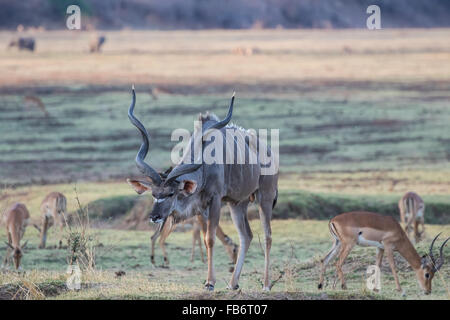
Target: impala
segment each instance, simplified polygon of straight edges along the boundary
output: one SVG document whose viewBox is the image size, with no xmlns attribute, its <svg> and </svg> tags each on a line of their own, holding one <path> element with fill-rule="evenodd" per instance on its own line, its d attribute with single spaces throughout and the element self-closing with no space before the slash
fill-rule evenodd
<svg viewBox="0 0 450 320">
<path fill-rule="evenodd" d="M 7 250 L 5 258 L 4 257 L 3 268 L 8 266 L 10 256 L 12 255 L 14 263 L 16 269 L 21 269 L 20 265 L 21 259 L 23 255 L 23 250 L 26 246 L 28 241 L 26 241 L 22 247 L 20 244 L 20 242 L 24 235 L 27 226 L 29 222 L 30 215 L 25 205 L 21 203 L 16 203 L 8 209 L 5 213 L 3 217 L 3 221 L 6 227 L 6 233 L 8 238 L 8 242 L 5 242 L 7 246 Z"/>
<path fill-rule="evenodd" d="M 41 214 L 40 242 L 39 248 L 45 248 L 46 244 L 47 236 L 48 229 L 54 224 L 59 227 L 59 248 L 63 247 L 62 246 L 62 232 L 65 225 L 65 217 L 67 202 L 66 197 L 62 193 L 56 192 L 51 192 L 44 198 L 40 206 Z"/>
<path fill-rule="evenodd" d="M 89 42 L 90 53 L 99 53 L 101 50 L 102 45 L 103 45 L 106 40 L 106 37 L 104 36 L 96 36 L 91 39 L 90 44 Z"/>
<path fill-rule="evenodd" d="M 151 249 L 151 260 L 152 264 L 155 264 L 154 256 L 155 248 L 155 244 L 158 237 L 159 237 L 159 244 L 162 250 L 164 258 L 164 265 L 166 266 L 170 265 L 165 247 L 165 242 L 170 233 L 175 229 L 176 224 L 174 221 L 173 216 L 169 216 L 164 222 L 160 224 L 158 228 L 152 236 L 151 239 L 152 244 Z M 191 262 L 193 262 L 195 247 L 198 241 L 202 262 L 205 262 L 201 243 L 201 239 L 200 235 L 201 227 L 199 223 L 196 219 L 192 218 L 185 221 L 185 223 L 192 223 L 193 235 L 193 241 L 191 251 Z"/>
<path fill-rule="evenodd" d="M 164 264 L 168 267 L 169 262 L 165 247 L 165 242 L 170 233 L 172 232 L 176 224 L 174 220 L 173 216 L 169 216 L 165 221 L 161 223 L 151 238 L 151 264 L 156 264 L 154 259 L 155 245 L 158 238 L 160 236 L 159 244 L 162 250 L 164 258 Z M 191 263 L 194 259 L 195 247 L 198 242 L 202 262 L 205 262 L 204 258 L 200 233 L 204 225 L 204 220 L 198 215 L 197 218 L 192 218 L 184 221 L 187 223 L 192 223 L 193 241 L 191 251 Z M 223 231 L 218 225 L 216 235 L 223 244 L 233 264 L 236 262 L 238 247 Z"/>
<path fill-rule="evenodd" d="M 405 230 L 409 238 L 409 236 L 412 230 L 414 230 L 414 238 L 416 243 L 420 241 L 425 230 L 424 223 L 424 214 L 425 206 L 424 202 L 420 196 L 416 193 L 412 192 L 407 192 L 400 200 L 398 204 L 401 220 L 405 226 Z M 419 225 L 422 228 L 419 232 Z"/>
<path fill-rule="evenodd" d="M 415 273 L 421 288 L 427 294 L 431 293 L 431 282 L 436 272 L 441 268 L 444 263 L 444 259 L 443 250 L 449 238 L 444 241 L 440 248 L 440 256 L 436 260 L 433 254 L 433 247 L 436 240 L 440 234 L 435 237 L 431 244 L 428 257 L 425 255 L 421 257 L 417 252 L 406 234 L 397 221 L 391 217 L 369 212 L 351 212 L 341 214 L 331 219 L 329 223 L 329 229 L 331 234 L 334 239 L 334 243 L 331 249 L 321 262 L 320 278 L 318 288 L 322 290 L 326 265 L 338 254 L 338 261 L 336 265 L 336 270 L 341 282 L 342 289 L 346 289 L 345 279 L 341 268 L 346 258 L 352 249 L 357 244 L 363 246 L 373 246 L 377 248 L 377 254 L 376 263 L 378 267 L 381 267 L 382 258 L 385 251 L 395 280 L 397 291 L 402 292 L 396 270 L 393 252 L 398 251 L 407 261 Z"/>
<path fill-rule="evenodd" d="M 170 214 L 182 221 L 195 215 L 200 215 L 205 219 L 204 238 L 207 253 L 208 271 L 204 289 L 213 291 L 216 281 L 213 258 L 215 239 L 220 217 L 220 212 L 222 201 L 226 202 L 230 209 L 232 219 L 238 231 L 240 241 L 238 257 L 235 266 L 228 288 L 235 290 L 239 288 L 238 283 L 247 251 L 253 236 L 247 217 L 247 209 L 250 199 L 255 199 L 259 206 L 260 218 L 264 232 L 265 252 L 264 282 L 263 289 L 270 290 L 269 263 L 269 255 L 272 241 L 270 225 L 273 207 L 275 206 L 278 194 L 278 159 L 276 154 L 272 152 L 262 139 L 255 137 L 255 144 L 249 143 L 242 139 L 235 140 L 226 148 L 227 144 L 223 144 L 222 158 L 217 162 L 206 164 L 203 160 L 196 164 L 192 154 L 187 153 L 177 166 L 164 178 L 154 169 L 144 161 L 149 149 L 149 135 L 142 123 L 133 115 L 136 99 L 135 91 L 133 86 L 132 93 L 132 102 L 128 112 L 128 116 L 132 124 L 140 131 L 142 138 L 142 143 L 135 159 L 137 167 L 150 180 L 128 180 L 138 194 L 142 194 L 150 191 L 156 200 L 150 215 L 151 222 L 162 223 Z M 230 130 L 241 137 L 249 135 L 246 130 L 233 125 L 228 125 L 232 116 L 234 98 L 233 94 L 226 119 L 220 120 L 213 114 L 200 115 L 201 127 L 201 136 L 206 139 L 201 144 L 202 152 L 214 142 L 206 138 L 210 132 L 214 132 L 216 140 L 219 135 L 222 139 L 226 140 L 226 130 Z M 260 161 L 260 149 L 264 151 L 274 169 L 270 174 L 263 174 L 264 166 Z M 237 159 L 238 155 L 249 155 L 249 158 L 257 159 L 256 163 L 238 163 Z M 227 150 L 230 154 L 233 149 L 237 150 L 230 164 L 227 159 Z M 190 146 L 194 145 L 195 138 L 191 137 Z"/>
</svg>

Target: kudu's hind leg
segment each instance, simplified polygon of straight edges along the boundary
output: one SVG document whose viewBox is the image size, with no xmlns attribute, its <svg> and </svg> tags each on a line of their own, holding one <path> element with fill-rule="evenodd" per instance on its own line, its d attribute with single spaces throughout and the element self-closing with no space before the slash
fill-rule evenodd
<svg viewBox="0 0 450 320">
<path fill-rule="evenodd" d="M 260 205 L 259 212 L 261 222 L 264 233 L 264 239 L 265 251 L 264 249 L 265 257 L 264 280 L 263 290 L 270 291 L 271 287 L 270 280 L 270 251 L 272 242 L 271 229 L 271 219 L 272 213 L 273 199 L 269 200 L 270 201 L 263 200 Z"/>
<path fill-rule="evenodd" d="M 235 290 L 239 288 L 238 283 L 244 262 L 246 253 L 247 253 L 250 244 L 253 237 L 252 231 L 251 231 L 247 216 L 247 212 L 248 200 L 247 200 L 236 205 L 229 205 L 230 209 L 231 216 L 234 224 L 238 231 L 240 241 L 240 245 L 237 259 L 234 271 L 232 275 L 231 281 L 228 288 Z"/>
</svg>

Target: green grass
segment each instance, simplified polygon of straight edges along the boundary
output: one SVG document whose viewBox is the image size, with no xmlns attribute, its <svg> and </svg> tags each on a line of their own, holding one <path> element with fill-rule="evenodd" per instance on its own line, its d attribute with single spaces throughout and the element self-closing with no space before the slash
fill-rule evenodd
<svg viewBox="0 0 450 320">
<path fill-rule="evenodd" d="M 247 128 L 280 129 L 280 163 L 282 172 L 320 172 L 396 170 L 450 170 L 448 162 L 450 132 L 447 125 L 450 119 L 446 93 L 442 93 L 438 99 L 431 98 L 439 92 L 422 92 L 395 90 L 391 92 L 347 88 L 327 89 L 307 94 L 270 94 L 264 95 L 239 92 L 232 121 Z M 20 96 L 6 94 L 0 101 L 1 116 L 0 121 L 0 174 L 3 178 L 3 182 L 16 184 L 62 182 L 80 179 L 103 180 L 135 173 L 133 160 L 140 144 L 138 132 L 128 121 L 126 113 L 130 100 L 130 92 L 114 92 L 95 94 L 77 94 L 73 92 L 40 96 L 51 116 L 47 118 L 37 109 L 25 110 Z M 156 168 L 163 169 L 171 165 L 170 152 L 178 141 L 170 141 L 171 132 L 179 127 L 193 131 L 193 123 L 198 113 L 210 110 L 224 117 L 230 94 L 216 95 L 163 95 L 156 101 L 138 87 L 136 113 L 147 126 L 152 140 L 149 160 Z M 429 97 L 431 101 L 424 102 Z"/>
<path fill-rule="evenodd" d="M 151 266 L 149 259 L 149 231 L 91 230 L 96 240 L 103 245 L 96 248 L 97 260 L 97 271 L 83 273 L 83 288 L 77 292 L 64 289 L 67 267 L 66 258 L 68 254 L 67 250 L 49 249 L 37 250 L 38 236 L 36 230 L 29 228 L 24 237 L 31 240 L 23 258 L 23 266 L 26 272 L 22 277 L 10 272 L 0 274 L 0 295 L 7 289 L 25 287 L 21 292 L 28 292 L 26 284 L 30 282 L 36 284 L 42 293 L 53 299 L 151 299 L 204 298 L 208 299 L 235 298 L 281 298 L 289 296 L 307 299 L 319 299 L 320 295 L 316 288 L 318 279 L 318 261 L 329 249 L 332 243 L 326 221 L 277 220 L 273 222 L 272 278 L 277 279 L 282 271 L 284 276 L 275 284 L 271 293 L 266 295 L 260 292 L 264 257 L 258 240 L 263 234 L 258 220 L 251 220 L 251 226 L 254 233 L 254 238 L 248 253 L 240 283 L 243 293 L 227 292 L 225 287 L 230 278 L 228 256 L 219 242 L 215 254 L 215 262 L 217 273 L 216 293 L 207 294 L 202 291 L 202 284 L 206 275 L 206 265 L 200 261 L 198 250 L 194 263 L 189 263 L 191 236 L 191 232 L 175 232 L 168 238 L 169 269 Z M 369 293 L 364 287 L 364 276 L 366 268 L 375 261 L 375 250 L 371 248 L 355 248 L 349 257 L 345 268 L 349 291 L 331 290 L 329 286 L 324 290 L 329 298 L 386 299 L 400 299 L 386 260 L 382 268 L 382 290 L 380 294 Z M 396 255 L 401 283 L 407 294 L 406 299 L 449 299 L 445 286 L 449 286 L 450 264 L 445 265 L 441 270 L 442 277 L 436 275 L 433 284 L 433 294 L 429 296 L 420 295 L 418 284 L 413 273 L 402 258 Z M 435 233 L 443 231 L 444 236 L 450 234 L 450 226 L 427 225 L 427 239 L 418 245 L 420 254 L 425 251 Z M 222 221 L 222 227 L 231 237 L 237 240 L 236 232 L 230 221 Z M 49 247 L 57 244 L 53 229 L 49 236 Z M 329 285 L 333 281 L 334 269 L 331 265 L 327 273 Z M 126 275 L 116 279 L 114 271 L 125 270 Z M 162 253 L 157 249 L 157 266 L 162 264 Z M 5 237 L 2 230 L 0 237 Z"/>
</svg>

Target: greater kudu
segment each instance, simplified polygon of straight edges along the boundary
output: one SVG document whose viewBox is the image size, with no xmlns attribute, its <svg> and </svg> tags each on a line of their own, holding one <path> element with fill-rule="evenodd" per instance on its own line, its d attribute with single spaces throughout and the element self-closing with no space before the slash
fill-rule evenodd
<svg viewBox="0 0 450 320">
<path fill-rule="evenodd" d="M 264 290 L 270 290 L 269 263 L 269 255 L 272 241 L 270 224 L 273 206 L 275 206 L 278 194 L 278 156 L 269 149 L 265 142 L 254 136 L 256 144 L 249 143 L 244 139 L 232 140 L 233 157 L 231 165 L 226 159 L 227 151 L 226 147 L 227 143 L 223 143 L 223 161 L 210 164 L 195 162 L 192 154 L 185 156 L 166 178 L 162 178 L 153 168 L 144 161 L 149 149 L 149 134 L 143 125 L 133 114 L 136 101 L 136 94 L 133 86 L 132 93 L 132 102 L 128 112 L 128 116 L 133 125 L 137 127 L 141 134 L 143 141 L 135 160 L 137 167 L 149 180 L 127 180 L 139 194 L 150 191 L 156 200 L 150 215 L 151 222 L 162 223 L 170 214 L 182 221 L 195 215 L 200 215 L 205 219 L 204 230 L 204 241 L 207 249 L 208 265 L 208 272 L 204 289 L 213 291 L 216 281 L 213 260 L 213 251 L 217 227 L 220 219 L 220 210 L 222 201 L 226 202 L 230 209 L 232 219 L 239 233 L 240 243 L 239 251 L 233 274 L 228 287 L 235 290 L 239 288 L 238 283 L 246 254 L 253 236 L 247 217 L 247 208 L 250 201 L 256 201 L 259 205 L 260 218 L 264 232 L 265 246 Z M 228 129 L 243 136 L 249 135 L 247 131 L 234 125 L 228 125 L 232 116 L 234 98 L 233 94 L 227 115 L 224 120 L 219 120 L 215 115 L 209 114 L 200 116 L 203 141 L 201 145 L 202 152 L 213 141 L 205 141 L 206 136 L 215 128 L 214 134 L 219 133 L 224 139 Z M 263 148 L 267 150 L 266 154 L 276 165 L 275 174 L 263 174 L 263 166 L 259 157 L 259 151 Z M 253 157 L 257 163 L 238 163 L 236 158 L 239 152 Z M 195 138 L 191 136 L 190 145 L 194 145 Z M 238 152 L 234 153 L 235 147 Z"/>
</svg>

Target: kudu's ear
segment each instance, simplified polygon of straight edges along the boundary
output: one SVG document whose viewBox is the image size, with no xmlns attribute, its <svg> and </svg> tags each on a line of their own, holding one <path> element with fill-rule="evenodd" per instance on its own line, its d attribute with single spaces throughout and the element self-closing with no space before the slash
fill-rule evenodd
<svg viewBox="0 0 450 320">
<path fill-rule="evenodd" d="M 151 191 L 152 184 L 149 182 L 139 180 L 135 180 L 127 179 L 127 181 L 134 189 L 138 194 L 142 194 L 148 191 Z"/>
<path fill-rule="evenodd" d="M 197 187 L 197 182 L 193 180 L 184 180 L 180 183 L 179 188 L 181 191 L 182 189 L 182 193 L 187 196 L 188 195 L 192 194 L 196 191 Z"/>
</svg>

